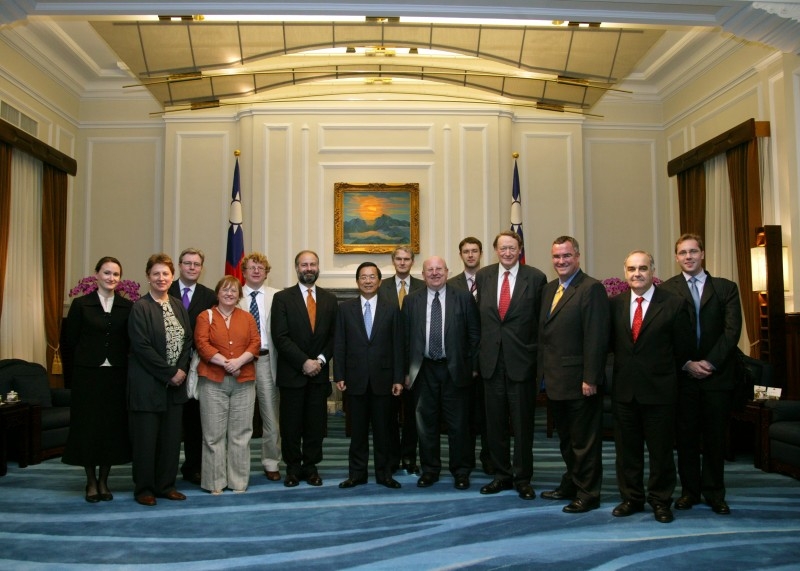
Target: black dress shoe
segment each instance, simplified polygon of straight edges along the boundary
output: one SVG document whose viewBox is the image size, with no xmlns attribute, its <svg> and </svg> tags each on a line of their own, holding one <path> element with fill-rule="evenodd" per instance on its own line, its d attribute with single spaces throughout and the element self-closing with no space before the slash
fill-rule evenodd
<svg viewBox="0 0 800 571">
<path fill-rule="evenodd" d="M 654 516 L 656 520 L 661 523 L 669 523 L 675 520 L 672 512 L 669 506 L 665 504 L 653 504 Z"/>
<path fill-rule="evenodd" d="M 341 482 L 338 487 L 343 489 L 350 488 L 360 485 L 367 484 L 367 478 L 358 478 L 354 479 L 352 478 L 348 478 Z"/>
<path fill-rule="evenodd" d="M 294 475 L 287 475 L 284 481 L 284 486 L 287 487 L 295 487 L 299 485 L 299 479 Z"/>
<path fill-rule="evenodd" d="M 599 507 L 600 503 L 598 499 L 588 500 L 584 500 L 580 498 L 577 498 L 563 508 L 562 511 L 566 513 L 586 513 Z"/>
<path fill-rule="evenodd" d="M 491 494 L 495 494 L 505 490 L 509 490 L 513 488 L 513 483 L 509 480 L 494 480 L 488 484 L 480 488 L 480 493 L 486 495 Z"/>
<path fill-rule="evenodd" d="M 106 501 L 111 501 L 113 500 L 113 496 L 111 492 L 107 492 L 103 493 L 99 493 L 98 495 L 100 500 L 105 502 Z"/>
<path fill-rule="evenodd" d="M 465 474 L 459 474 L 455 476 L 454 487 L 459 490 L 465 490 L 470 487 L 470 483 L 469 476 Z"/>
<path fill-rule="evenodd" d="M 612 515 L 616 517 L 627 517 L 639 512 L 643 511 L 644 505 L 640 503 L 629 500 L 625 500 L 613 509 Z"/>
<path fill-rule="evenodd" d="M 321 478 L 318 474 L 313 474 L 307 477 L 306 481 L 307 483 L 312 486 L 322 486 L 323 482 Z"/>
<path fill-rule="evenodd" d="M 730 515 L 730 509 L 728 505 L 725 500 L 711 501 L 706 502 L 709 504 L 713 512 L 720 515 Z"/>
<path fill-rule="evenodd" d="M 540 497 L 544 499 L 551 500 L 564 500 L 568 499 L 571 500 L 575 499 L 575 494 L 569 494 L 559 487 L 554 490 L 541 492 Z"/>
<path fill-rule="evenodd" d="M 97 503 L 101 501 L 101 497 L 99 493 L 96 492 L 92 494 L 90 494 L 88 489 L 87 487 L 85 497 L 85 501 L 89 503 Z"/>
<path fill-rule="evenodd" d="M 389 477 L 384 479 L 378 480 L 377 483 L 391 489 L 398 489 L 402 487 L 401 484 L 391 477 Z"/>
<path fill-rule="evenodd" d="M 687 495 L 683 495 L 675 503 L 675 509 L 680 510 L 688 510 L 699 503 L 699 501 Z"/>
<path fill-rule="evenodd" d="M 530 484 L 522 484 L 516 486 L 517 491 L 520 498 L 524 500 L 533 500 L 537 497 L 533 488 Z"/>
<path fill-rule="evenodd" d="M 419 468 L 415 463 L 411 462 L 409 463 L 403 463 L 402 467 L 409 475 L 411 474 L 415 474 L 419 473 Z"/>
<path fill-rule="evenodd" d="M 431 486 L 439 480 L 439 476 L 437 474 L 429 473 L 423 473 L 423 475 L 418 479 L 417 483 L 417 487 L 424 488 Z"/>
</svg>

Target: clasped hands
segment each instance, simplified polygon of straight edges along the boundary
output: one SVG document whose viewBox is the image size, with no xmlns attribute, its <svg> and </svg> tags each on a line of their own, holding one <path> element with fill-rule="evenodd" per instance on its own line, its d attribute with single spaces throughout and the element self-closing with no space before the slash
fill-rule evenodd
<svg viewBox="0 0 800 571">
<path fill-rule="evenodd" d="M 706 360 L 699 361 L 690 361 L 684 366 L 684 370 L 692 377 L 698 379 L 703 379 L 708 377 L 714 372 L 714 368 L 712 364 Z"/>
</svg>

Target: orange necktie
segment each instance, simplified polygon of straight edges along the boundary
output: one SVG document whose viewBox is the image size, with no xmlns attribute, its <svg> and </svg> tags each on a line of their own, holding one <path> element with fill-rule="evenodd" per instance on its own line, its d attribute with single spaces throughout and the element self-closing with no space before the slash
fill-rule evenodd
<svg viewBox="0 0 800 571">
<path fill-rule="evenodd" d="M 314 332 L 316 320 L 316 303 L 312 294 L 312 289 L 308 287 L 307 291 L 308 295 L 306 301 L 308 314 L 311 326 L 312 332 Z"/>
</svg>

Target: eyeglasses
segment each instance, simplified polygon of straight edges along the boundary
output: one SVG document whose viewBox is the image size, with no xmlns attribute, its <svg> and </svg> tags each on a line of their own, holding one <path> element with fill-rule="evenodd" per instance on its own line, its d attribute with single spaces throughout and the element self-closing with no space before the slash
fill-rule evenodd
<svg viewBox="0 0 800 571">
<path fill-rule="evenodd" d="M 689 250 L 682 250 L 677 253 L 678 256 L 683 257 L 690 255 L 694 256 L 698 255 L 701 251 L 697 249 L 693 249 Z"/>
<path fill-rule="evenodd" d="M 262 272 L 266 271 L 266 268 L 262 266 L 249 266 L 245 269 L 252 272 Z"/>
<path fill-rule="evenodd" d="M 200 268 L 204 265 L 203 264 L 202 262 L 198 262 L 184 261 L 185 262 L 181 262 L 181 265 L 188 267 L 195 267 Z"/>
<path fill-rule="evenodd" d="M 369 274 L 371 275 L 363 275 L 359 276 L 358 280 L 363 282 L 368 281 L 373 281 L 378 279 L 378 276 L 373 274 Z"/>
</svg>

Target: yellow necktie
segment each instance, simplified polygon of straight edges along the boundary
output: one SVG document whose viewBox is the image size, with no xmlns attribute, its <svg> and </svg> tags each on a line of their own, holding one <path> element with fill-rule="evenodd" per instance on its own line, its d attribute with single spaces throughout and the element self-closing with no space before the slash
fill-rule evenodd
<svg viewBox="0 0 800 571">
<path fill-rule="evenodd" d="M 403 302 L 407 292 L 406 293 L 405 284 L 405 280 L 401 280 L 400 289 L 398 293 L 398 295 L 399 307 L 402 309 Z"/>
<path fill-rule="evenodd" d="M 550 312 L 551 313 L 552 313 L 562 296 L 564 291 L 564 289 L 563 285 L 559 284 L 559 286 L 556 292 L 551 305 Z"/>
</svg>

